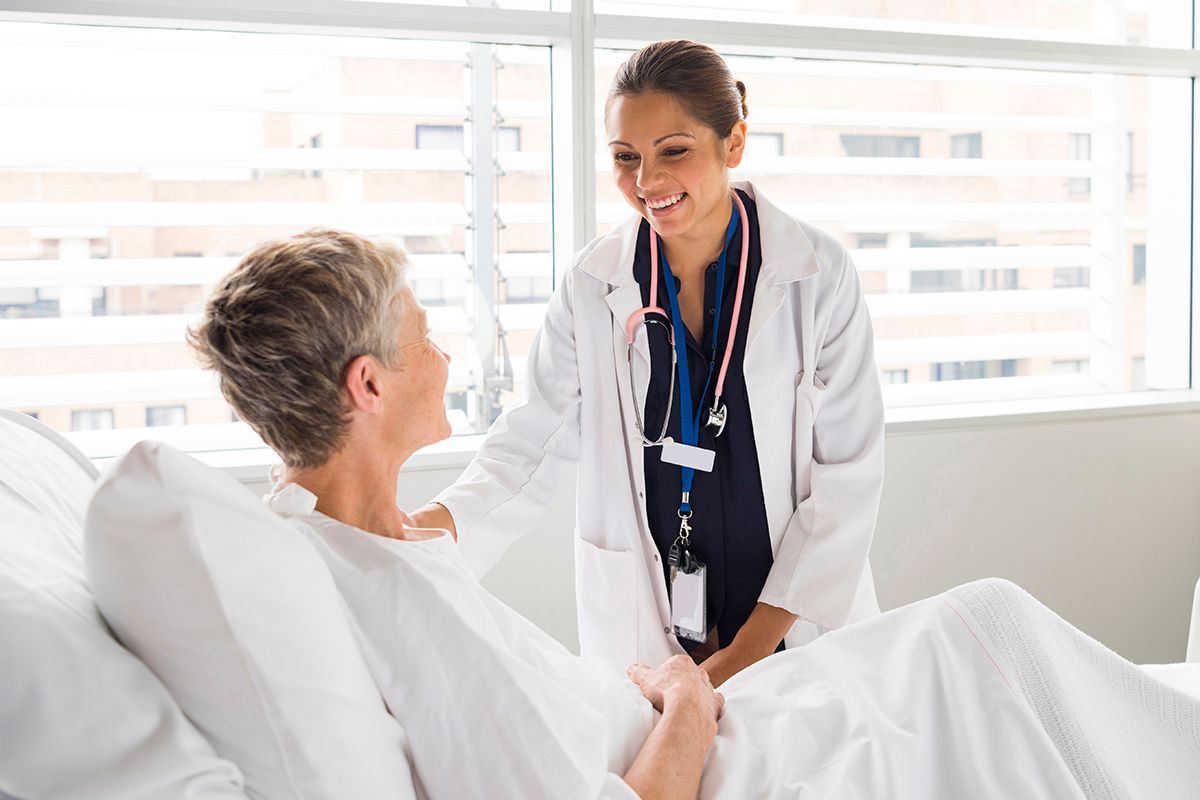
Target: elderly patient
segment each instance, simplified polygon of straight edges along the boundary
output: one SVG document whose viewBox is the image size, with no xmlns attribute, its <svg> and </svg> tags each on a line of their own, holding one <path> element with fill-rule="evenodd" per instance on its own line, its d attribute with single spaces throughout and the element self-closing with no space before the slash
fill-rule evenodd
<svg viewBox="0 0 1200 800">
<path fill-rule="evenodd" d="M 1157 682 L 1069 626 L 1019 589 L 1001 581 L 978 582 L 831 634 L 805 647 L 780 652 L 733 677 L 716 693 L 703 670 L 681 655 L 659 665 L 631 665 L 625 676 L 598 661 L 578 658 L 481 588 L 445 532 L 418 530 L 395 502 L 400 467 L 417 449 L 450 435 L 443 405 L 449 358 L 431 339 L 425 312 L 404 282 L 405 256 L 397 250 L 341 231 L 317 231 L 258 247 L 219 285 L 191 341 L 217 374 L 226 399 L 284 460 L 269 504 L 304 529 L 325 558 L 356 624 L 360 645 L 388 705 L 410 738 L 415 773 L 430 796 L 447 798 L 758 797 L 955 798 L 1200 797 L 1200 703 Z"/>
</svg>

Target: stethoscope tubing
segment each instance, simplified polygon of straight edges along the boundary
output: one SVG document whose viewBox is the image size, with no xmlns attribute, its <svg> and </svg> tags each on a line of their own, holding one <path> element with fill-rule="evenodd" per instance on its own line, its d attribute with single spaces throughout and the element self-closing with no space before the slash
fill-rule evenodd
<svg viewBox="0 0 1200 800">
<path fill-rule="evenodd" d="M 636 421 L 644 446 L 656 446 L 664 443 L 673 403 L 676 379 L 677 360 L 673 327 L 664 321 L 672 318 L 658 303 L 659 268 L 658 236 L 651 227 L 650 236 L 650 254 L 651 266 L 649 304 L 633 312 L 626 321 L 625 330 L 627 346 L 627 358 L 630 375 L 630 386 L 633 387 L 632 362 L 632 350 L 638 324 L 645 326 L 655 322 L 667 328 L 671 344 L 671 384 L 663 426 L 657 439 L 651 440 L 646 435 L 640 409 L 635 399 L 634 405 Z M 730 329 L 714 394 L 711 412 L 717 414 L 737 334 L 743 299 L 749 252 L 749 226 L 747 210 L 736 191 L 732 191 L 732 199 L 738 210 L 742 229 L 742 242 L 738 278 Z"/>
</svg>

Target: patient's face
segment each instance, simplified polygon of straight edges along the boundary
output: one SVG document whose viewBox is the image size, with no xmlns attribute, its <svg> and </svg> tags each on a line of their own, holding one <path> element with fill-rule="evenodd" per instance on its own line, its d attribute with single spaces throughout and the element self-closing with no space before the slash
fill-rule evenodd
<svg viewBox="0 0 1200 800">
<path fill-rule="evenodd" d="M 398 295 L 403 309 L 401 323 L 397 332 L 399 351 L 399 365 L 390 371 L 388 412 L 394 422 L 394 428 L 404 440 L 404 445 L 413 449 L 447 438 L 451 433 L 443 399 L 448 378 L 449 356 L 429 338 L 428 321 L 425 310 L 416 300 L 407 285 Z"/>
</svg>

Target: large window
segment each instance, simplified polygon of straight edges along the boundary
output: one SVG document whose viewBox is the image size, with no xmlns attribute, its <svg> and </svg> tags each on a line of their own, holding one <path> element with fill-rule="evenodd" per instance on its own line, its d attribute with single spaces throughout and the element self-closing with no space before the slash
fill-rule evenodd
<svg viewBox="0 0 1200 800">
<path fill-rule="evenodd" d="M 24 77 L 0 85 L 0 297 L 0 403 L 36 409 L 47 425 L 74 431 L 183 425 L 210 426 L 212 447 L 252 443 L 183 342 L 185 327 L 195 319 L 215 281 L 257 242 L 319 226 L 336 226 L 398 242 L 413 255 L 412 285 L 428 307 L 438 343 L 453 356 L 449 391 L 466 399 L 449 409 L 456 432 L 484 430 L 517 387 L 514 368 L 539 320 L 538 314 L 497 314 L 496 292 L 507 283 L 523 301 L 548 298 L 550 254 L 549 175 L 541 164 L 500 163 L 506 154 L 548 159 L 549 50 L 545 48 L 361 38 L 0 23 L 0 73 Z M 111 405 L 101 413 L 80 406 Z"/>
<path fill-rule="evenodd" d="M 794 143 L 785 156 L 750 139 L 740 176 L 754 180 L 771 199 L 840 239 L 856 260 L 874 322 L 877 357 L 889 406 L 1130 391 L 1141 388 L 1128 364 L 1136 357 L 1159 362 L 1159 389 L 1188 386 L 1189 293 L 1156 286 L 1145 268 L 1147 252 L 1161 253 L 1186 280 L 1191 240 L 1188 181 L 1179 178 L 1191 161 L 1190 142 L 1176 133 L 1191 126 L 1191 80 L 1176 78 L 728 56 L 732 70 L 748 86 L 749 126 L 766 125 Z M 616 222 L 625 210 L 604 176 L 598 178 L 602 222 Z M 627 53 L 618 51 L 602 55 L 603 83 Z M 1133 188 L 1129 181 L 1130 162 L 1146 165 L 1147 181 Z M 1179 344 L 1154 353 L 1147 345 L 1154 340 Z M 1084 366 L 1068 374 L 1055 364 L 1067 361 Z M 1146 313 L 1151 301 L 1164 311 L 1161 317 Z"/>
<path fill-rule="evenodd" d="M 407 5 L 379 0 L 279 6 L 276 21 L 233 4 L 173 4 L 168 25 L 149 0 L 107 5 L 104 18 L 7 15 L 0 25 L 0 73 L 21 79 L 0 81 L 0 404 L 32 413 L 100 456 L 147 435 L 165 436 L 195 450 L 256 445 L 183 343 L 213 284 L 260 240 L 330 225 L 396 241 L 413 254 L 412 288 L 429 310 L 438 343 L 453 356 L 446 403 L 456 433 L 482 432 L 523 389 L 525 358 L 555 284 L 576 250 L 632 213 L 612 185 L 600 110 L 609 81 L 633 41 L 677 35 L 713 43 L 748 88 L 750 142 L 736 179 L 751 179 L 775 202 L 842 241 L 857 265 L 875 326 L 877 359 L 887 404 L 895 406 L 1187 388 L 1192 370 L 1193 3 L 1172 1 L 1011 3 L 1003 7 L 981 0 L 757 0 L 735 7 L 709 0 L 599 1 L 594 7 L 536 0 Z"/>
</svg>

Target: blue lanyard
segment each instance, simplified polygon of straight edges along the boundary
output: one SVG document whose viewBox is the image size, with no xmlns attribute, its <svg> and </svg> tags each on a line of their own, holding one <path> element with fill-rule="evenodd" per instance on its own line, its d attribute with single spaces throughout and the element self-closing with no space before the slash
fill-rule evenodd
<svg viewBox="0 0 1200 800">
<path fill-rule="evenodd" d="M 674 277 L 665 255 L 665 250 L 660 241 L 659 250 L 673 326 L 680 397 L 680 431 L 683 444 L 697 447 L 704 399 L 707 395 L 717 361 L 716 356 L 728 247 L 738 226 L 739 218 L 736 206 L 732 212 L 718 261 L 716 300 L 717 315 L 713 322 L 708 373 L 704 389 L 697 404 L 693 405 L 688 363 L 685 326 L 682 319 Z M 689 499 L 695 471 L 693 467 L 681 467 L 682 495 L 679 511 L 682 516 L 692 514 Z"/>
</svg>

